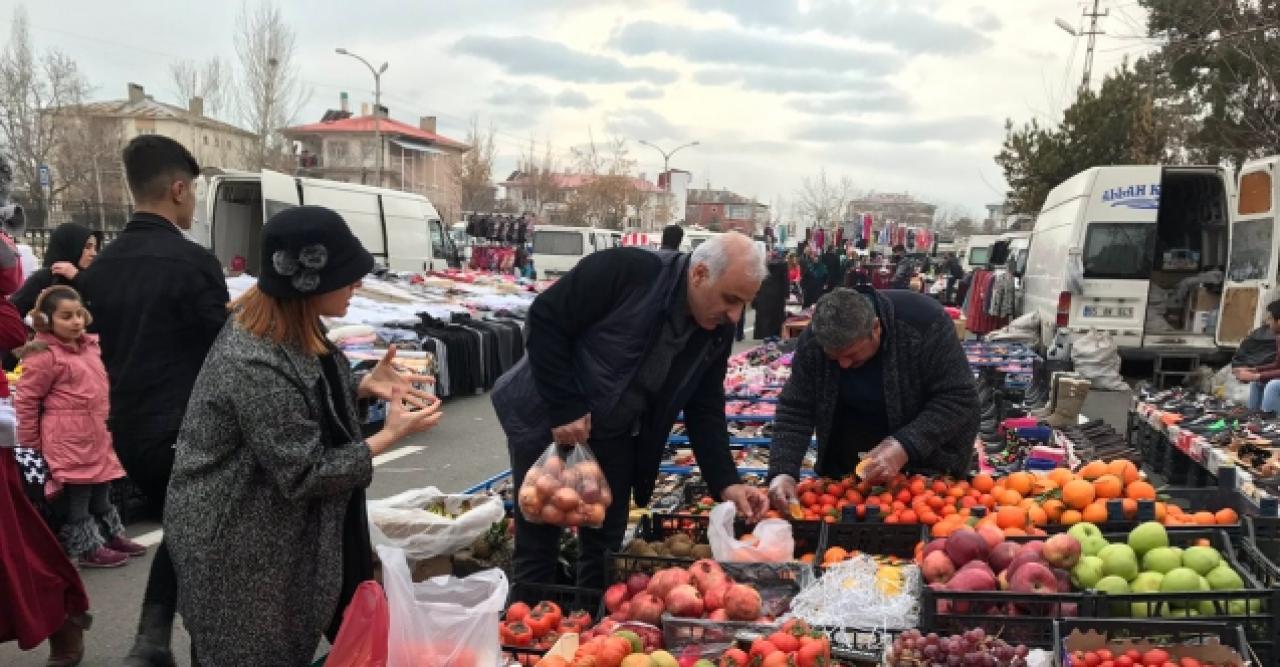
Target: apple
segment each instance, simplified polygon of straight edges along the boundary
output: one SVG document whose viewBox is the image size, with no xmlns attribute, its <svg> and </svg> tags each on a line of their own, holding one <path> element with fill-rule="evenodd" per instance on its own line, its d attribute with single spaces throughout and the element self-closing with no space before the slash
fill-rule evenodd
<svg viewBox="0 0 1280 667">
<path fill-rule="evenodd" d="M 1007 569 L 1020 549 L 1020 545 L 1015 542 L 1002 542 L 992 549 L 987 561 L 995 572 L 1002 572 Z"/>
<path fill-rule="evenodd" d="M 1127 594 L 1131 591 L 1128 582 L 1122 577 L 1115 575 L 1107 575 L 1098 581 L 1094 588 L 1098 591 L 1112 595 L 1120 595 Z"/>
<path fill-rule="evenodd" d="M 1011 577 L 1022 567 L 1030 563 L 1043 563 L 1044 562 L 1040 555 L 1031 550 L 1023 550 L 1016 555 L 1005 570 Z"/>
<path fill-rule="evenodd" d="M 1021 593 L 1034 593 L 1041 594 L 1057 592 L 1058 588 L 1057 580 L 1052 570 L 1043 564 L 1034 562 L 1024 565 L 1016 570 L 1009 578 L 1010 590 Z"/>
<path fill-rule="evenodd" d="M 749 621 L 759 617 L 761 612 L 762 600 L 758 591 L 753 587 L 741 584 L 732 584 L 725 593 L 724 608 L 730 620 Z"/>
<path fill-rule="evenodd" d="M 1240 575 L 1231 567 L 1224 563 L 1211 570 L 1207 575 L 1204 575 L 1212 590 L 1234 590 L 1244 588 L 1244 583 Z"/>
<path fill-rule="evenodd" d="M 1141 524 L 1129 532 L 1127 543 L 1140 558 L 1152 549 L 1169 547 L 1169 540 L 1167 531 L 1161 523 L 1154 521 L 1150 521 Z"/>
<path fill-rule="evenodd" d="M 946 590 L 955 591 L 993 591 L 997 589 L 997 582 L 994 576 L 987 570 L 979 568 L 969 568 L 956 573 L 946 585 Z M 964 614 L 970 613 L 971 603 L 967 601 L 955 600 L 947 607 L 955 613 Z M 940 608 L 938 613 L 946 613 Z M 941 584 L 930 584 L 936 586 Z"/>
<path fill-rule="evenodd" d="M 1126 582 L 1135 579 L 1139 572 L 1137 557 L 1132 548 L 1125 544 L 1111 544 L 1099 552 L 1098 557 L 1103 560 L 1103 571 L 1105 576 L 1115 575 L 1123 578 Z"/>
<path fill-rule="evenodd" d="M 1091 589 L 1095 587 L 1097 582 L 1105 576 L 1103 570 L 1103 560 L 1096 556 L 1084 556 L 1071 571 L 1072 581 L 1077 588 L 1084 589 Z"/>
<path fill-rule="evenodd" d="M 1005 541 L 1005 537 L 1002 531 L 997 527 L 988 523 L 984 523 L 978 527 L 977 531 L 979 535 L 985 539 L 988 545 L 989 549 L 993 549 Z"/>
<path fill-rule="evenodd" d="M 1042 556 L 1047 563 L 1056 568 L 1070 569 L 1078 562 L 1081 556 L 1081 546 L 1079 541 L 1068 534 L 1060 533 L 1052 536 L 1045 542 L 1042 552 Z"/>
<path fill-rule="evenodd" d="M 1173 569 L 1181 566 L 1181 558 L 1180 554 L 1170 547 L 1157 547 L 1146 552 L 1142 557 L 1142 570 L 1150 572 L 1166 573 Z"/>
<path fill-rule="evenodd" d="M 654 652 L 649 656 L 655 667 L 679 667 L 678 661 L 669 653 L 663 650 L 659 650 Z"/>
<path fill-rule="evenodd" d="M 922 551 L 921 558 L 927 557 L 931 552 L 944 549 L 947 541 L 947 538 L 935 538 L 926 544 Z"/>
<path fill-rule="evenodd" d="M 976 560 L 985 561 L 989 554 L 990 548 L 986 540 L 974 530 L 953 532 L 947 539 L 944 551 L 953 564 L 960 567 L 969 562 Z"/>
<path fill-rule="evenodd" d="M 628 587 L 626 583 L 617 583 L 610 586 L 606 591 L 604 597 L 605 608 L 611 613 L 615 612 L 629 599 Z"/>
<path fill-rule="evenodd" d="M 1159 572 L 1149 571 L 1140 573 L 1132 582 L 1130 588 L 1133 593 L 1156 593 L 1160 592 L 1162 581 L 1165 575 Z"/>
<path fill-rule="evenodd" d="M 1069 530 L 1067 534 L 1075 538 L 1080 542 L 1082 555 L 1096 555 L 1109 544 L 1096 525 L 1085 522 L 1074 524 Z"/>
<path fill-rule="evenodd" d="M 977 569 L 985 570 L 986 571 L 994 576 L 995 574 L 991 567 L 987 563 L 980 561 L 971 561 L 965 564 L 960 570 Z"/>
<path fill-rule="evenodd" d="M 1053 571 L 1057 582 L 1058 592 L 1063 593 L 1068 593 L 1072 591 L 1071 575 L 1069 571 L 1059 568 L 1054 568 Z"/>
<path fill-rule="evenodd" d="M 690 584 L 685 584 L 673 587 L 664 600 L 667 612 L 675 616 L 685 618 L 700 618 L 704 611 L 703 599 L 697 588 Z"/>
<path fill-rule="evenodd" d="M 955 574 L 956 570 L 955 566 L 943 551 L 934 551 L 926 556 L 921 564 L 920 569 L 927 582 L 946 582 Z"/>
<path fill-rule="evenodd" d="M 1202 546 L 1193 546 L 1183 551 L 1182 562 L 1183 566 L 1191 569 L 1203 576 L 1218 566 L 1222 560 L 1218 551 L 1212 547 Z"/>
<path fill-rule="evenodd" d="M 1160 593 L 1175 593 L 1196 592 L 1200 590 L 1200 576 L 1195 570 L 1185 567 L 1180 567 L 1165 573 L 1161 582 Z"/>
<path fill-rule="evenodd" d="M 1003 570 L 997 577 L 997 582 L 998 590 L 1009 590 L 1010 585 L 1009 582 L 1009 575 L 1007 570 Z"/>
</svg>

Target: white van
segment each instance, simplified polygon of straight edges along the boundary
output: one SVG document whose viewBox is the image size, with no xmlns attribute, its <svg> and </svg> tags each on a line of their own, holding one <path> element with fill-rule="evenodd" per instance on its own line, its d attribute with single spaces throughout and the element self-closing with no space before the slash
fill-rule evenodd
<svg viewBox="0 0 1280 667">
<path fill-rule="evenodd" d="M 533 229 L 532 256 L 535 269 L 541 277 L 549 278 L 561 276 L 569 272 L 581 258 L 595 251 L 618 247 L 621 243 L 621 231 L 588 227 L 537 225 Z"/>
<path fill-rule="evenodd" d="M 991 246 L 1001 239 L 1001 235 L 972 235 L 965 242 L 965 250 L 963 257 L 969 269 L 982 268 L 989 262 Z"/>
<path fill-rule="evenodd" d="M 192 237 L 212 250 L 224 267 L 230 267 L 236 257 L 244 258 L 249 275 L 257 275 L 261 263 L 260 238 L 263 222 L 280 210 L 305 204 L 326 206 L 340 213 L 358 239 L 382 266 L 397 272 L 423 272 L 457 266 L 456 252 L 434 206 L 422 195 L 394 190 L 328 180 L 296 177 L 264 169 L 261 173 L 229 171 L 202 177 L 197 184 L 197 221 L 193 224 Z"/>
<path fill-rule="evenodd" d="M 1277 257 L 1280 253 L 1280 234 L 1273 233 L 1276 186 L 1274 171 L 1278 157 L 1247 163 L 1241 172 L 1239 198 L 1226 169 L 1215 166 L 1111 166 L 1088 169 L 1055 188 L 1048 196 L 1034 228 L 1024 280 L 1024 312 L 1039 311 L 1046 341 L 1058 327 L 1078 335 L 1092 329 L 1109 331 L 1125 356 L 1146 356 L 1163 351 L 1192 351 L 1206 354 L 1237 345 L 1261 321 L 1267 303 L 1277 298 Z M 1222 291 L 1215 324 L 1187 320 L 1189 295 L 1200 290 L 1178 290 L 1180 282 L 1216 270 L 1226 270 L 1225 282 L 1205 285 L 1210 302 Z"/>
</svg>

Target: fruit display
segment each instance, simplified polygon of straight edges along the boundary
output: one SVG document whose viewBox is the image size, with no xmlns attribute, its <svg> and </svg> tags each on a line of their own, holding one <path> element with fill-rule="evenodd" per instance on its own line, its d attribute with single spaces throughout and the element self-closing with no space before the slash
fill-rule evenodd
<svg viewBox="0 0 1280 667">
<path fill-rule="evenodd" d="M 1217 667 L 1220 663 L 1200 660 L 1189 656 L 1177 658 L 1174 651 L 1167 647 L 1157 647 L 1145 650 L 1131 649 L 1121 652 L 1105 648 L 1086 651 L 1077 651 L 1069 653 L 1064 660 L 1064 667 L 1100 667 L 1104 664 L 1120 667 Z"/>
<path fill-rule="evenodd" d="M 624 549 L 623 553 L 630 556 L 671 558 L 695 560 L 712 558 L 711 546 L 704 542 L 695 542 L 693 537 L 683 532 L 677 532 L 660 541 L 648 541 L 638 538 L 631 540 Z M 705 533 L 705 522 L 701 527 Z"/>
<path fill-rule="evenodd" d="M 572 633 L 580 634 L 591 630 L 594 624 L 590 612 L 583 610 L 565 612 L 555 602 L 543 601 L 531 606 L 523 602 L 515 602 L 508 607 L 499 626 L 500 643 L 505 647 L 550 649 L 561 635 Z"/>
<path fill-rule="evenodd" d="M 1072 592 L 1070 570 L 1080 559 L 1081 547 L 1076 538 L 1065 534 L 1055 535 L 1046 540 L 1034 540 L 1023 543 L 1005 540 L 1004 534 L 989 525 L 974 529 L 965 527 L 944 538 L 933 539 L 923 548 L 920 558 L 921 573 L 928 585 L 936 590 L 958 592 L 988 592 L 1003 591 L 1031 595 L 1050 595 Z M 1074 616 L 1078 611 L 1077 603 L 1068 601 L 1053 605 L 1027 602 L 1007 603 L 996 597 L 993 601 L 977 602 L 943 599 L 938 604 L 938 613 L 999 613 L 1011 615 L 1033 615 Z"/>
<path fill-rule="evenodd" d="M 718 562 L 702 558 L 686 568 L 673 567 L 659 570 L 651 576 L 642 572 L 633 573 L 623 582 L 614 583 L 604 593 L 604 607 L 615 621 L 635 621 L 660 627 L 664 613 L 678 618 L 706 619 L 716 621 L 771 622 L 763 616 L 763 601 L 761 595 L 753 586 L 734 582 Z"/>
<path fill-rule="evenodd" d="M 518 494 L 518 507 L 529 522 L 566 527 L 584 526 L 597 528 L 603 525 L 606 510 L 612 502 L 612 494 L 602 470 L 585 444 L 566 448 L 552 444 L 526 474 Z"/>
<path fill-rule="evenodd" d="M 943 637 L 933 633 L 923 634 L 918 630 L 909 630 L 898 636 L 885 655 L 884 664 L 889 667 L 1026 667 L 1029 648 L 1024 645 L 1011 646 L 1000 638 L 988 635 L 982 628 L 976 628 L 960 634 Z"/>
</svg>

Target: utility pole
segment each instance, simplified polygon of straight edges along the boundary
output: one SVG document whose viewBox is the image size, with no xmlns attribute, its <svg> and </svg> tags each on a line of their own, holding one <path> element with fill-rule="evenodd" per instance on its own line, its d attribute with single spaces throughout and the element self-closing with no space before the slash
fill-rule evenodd
<svg viewBox="0 0 1280 667">
<path fill-rule="evenodd" d="M 1105 10 L 1099 13 L 1100 0 L 1092 0 L 1092 11 L 1085 11 L 1082 15 L 1090 21 L 1090 28 L 1082 34 L 1088 37 L 1081 91 L 1089 89 L 1097 36 L 1105 33 L 1098 30 L 1098 19 L 1109 15 L 1109 10 Z"/>
</svg>

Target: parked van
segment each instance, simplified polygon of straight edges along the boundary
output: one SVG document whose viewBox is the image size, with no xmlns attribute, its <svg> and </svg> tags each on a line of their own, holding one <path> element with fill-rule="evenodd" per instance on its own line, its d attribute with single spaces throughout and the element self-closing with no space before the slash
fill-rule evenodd
<svg viewBox="0 0 1280 667">
<path fill-rule="evenodd" d="M 621 231 L 585 227 L 538 225 L 533 230 L 532 256 L 535 268 L 541 277 L 551 278 L 566 274 L 574 267 L 581 258 L 595 251 L 618 247 L 621 243 Z"/>
<path fill-rule="evenodd" d="M 192 236 L 215 254 L 224 267 L 230 268 L 236 258 L 244 259 L 247 274 L 257 275 L 261 264 L 260 239 L 263 222 L 279 211 L 304 204 L 325 206 L 340 213 L 358 239 L 382 266 L 396 272 L 422 272 L 458 266 L 456 251 L 434 206 L 422 195 L 394 190 L 321 179 L 296 177 L 264 169 L 261 173 L 229 171 L 201 177 L 197 184 L 197 220 L 193 225 Z"/>
<path fill-rule="evenodd" d="M 1088 169 L 1060 185 L 1049 194 L 1033 231 L 1025 276 L 1024 311 L 1039 311 L 1046 341 L 1058 327 L 1078 335 L 1092 329 L 1109 331 L 1125 356 L 1146 356 L 1163 351 L 1215 352 L 1219 347 L 1235 347 L 1263 318 L 1266 304 L 1277 298 L 1277 263 L 1280 235 L 1274 233 L 1277 157 L 1247 163 L 1240 175 L 1238 196 L 1226 169 L 1216 166 L 1111 166 Z M 1214 280 L 1215 271 L 1225 271 L 1225 280 Z"/>
<path fill-rule="evenodd" d="M 986 267 L 990 257 L 991 246 L 1000 239 L 1000 235 L 972 235 L 965 242 L 965 250 L 963 257 L 969 270 Z"/>
</svg>

